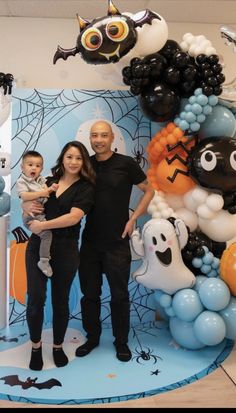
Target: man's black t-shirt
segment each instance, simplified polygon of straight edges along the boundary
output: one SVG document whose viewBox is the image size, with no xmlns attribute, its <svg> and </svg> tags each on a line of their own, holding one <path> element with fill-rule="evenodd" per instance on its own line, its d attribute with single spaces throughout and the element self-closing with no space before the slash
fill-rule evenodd
<svg viewBox="0 0 236 413">
<path fill-rule="evenodd" d="M 114 153 L 107 161 L 97 161 L 95 155 L 90 157 L 94 169 L 97 175 L 95 189 L 95 202 L 92 208 L 86 218 L 85 228 L 83 232 L 83 239 L 97 246 L 104 247 L 108 247 L 111 243 L 122 239 L 121 236 L 124 230 L 125 225 L 129 218 L 129 207 L 130 197 L 133 185 L 139 184 L 146 179 L 146 175 L 135 160 L 130 156 Z"/>
</svg>

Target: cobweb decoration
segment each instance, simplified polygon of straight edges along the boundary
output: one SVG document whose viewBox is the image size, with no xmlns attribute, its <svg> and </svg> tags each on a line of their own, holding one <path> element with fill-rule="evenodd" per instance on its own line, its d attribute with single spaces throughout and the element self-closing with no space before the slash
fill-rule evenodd
<svg viewBox="0 0 236 413">
<path fill-rule="evenodd" d="M 13 132 L 12 143 L 19 141 L 23 143 L 24 151 L 31 150 L 36 150 L 39 140 L 46 138 L 47 133 L 49 129 L 59 122 L 71 112 L 82 108 L 86 108 L 92 101 L 103 100 L 107 107 L 107 112 L 110 118 L 120 129 L 126 133 L 131 141 L 143 137 L 151 137 L 151 122 L 140 114 L 137 98 L 127 91 L 119 91 L 99 90 L 95 91 L 81 90 L 53 90 L 51 94 L 35 89 L 30 91 L 28 95 L 23 98 L 20 94 L 18 97 L 15 90 L 14 100 L 15 98 L 13 109 Z M 11 168 L 13 169 L 19 164 L 22 153 L 19 154 Z M 129 121 L 129 129 L 123 125 Z M 126 122 L 123 121 L 125 117 Z"/>
<path fill-rule="evenodd" d="M 131 280 L 129 283 L 130 305 L 130 320 L 131 326 L 139 325 L 140 324 L 155 319 L 155 315 L 156 311 L 153 290 L 148 289 L 143 286 L 135 281 Z M 111 295 L 105 287 L 105 294 L 102 295 L 101 300 L 101 321 L 104 327 L 110 328 L 111 324 L 111 316 L 110 307 Z M 81 310 L 79 306 L 70 316 L 70 319 L 76 319 L 81 320 Z M 107 281 L 104 279 L 105 283 Z"/>
<path fill-rule="evenodd" d="M 24 324 L 26 321 L 26 307 L 14 299 L 11 298 L 10 300 L 9 307 L 9 325 L 17 324 L 24 325 Z"/>
</svg>

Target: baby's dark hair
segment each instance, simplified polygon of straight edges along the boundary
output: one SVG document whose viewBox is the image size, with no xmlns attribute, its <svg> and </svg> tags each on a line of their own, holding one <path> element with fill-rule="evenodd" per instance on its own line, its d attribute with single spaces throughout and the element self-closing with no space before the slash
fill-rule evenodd
<svg viewBox="0 0 236 413">
<path fill-rule="evenodd" d="M 29 150 L 27 151 L 24 153 L 23 153 L 22 157 L 22 161 L 23 161 L 28 157 L 40 157 L 43 161 L 43 159 L 42 155 L 38 152 L 33 150 Z"/>
</svg>

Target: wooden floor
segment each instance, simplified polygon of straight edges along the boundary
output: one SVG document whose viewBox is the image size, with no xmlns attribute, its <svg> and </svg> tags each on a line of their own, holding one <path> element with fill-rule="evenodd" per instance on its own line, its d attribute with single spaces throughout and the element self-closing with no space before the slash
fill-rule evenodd
<svg viewBox="0 0 236 413">
<path fill-rule="evenodd" d="M 40 408 L 44 407 L 51 408 L 113 408 L 155 408 L 159 407 L 168 408 L 199 408 L 203 407 L 210 408 L 236 408 L 236 345 L 234 345 L 234 349 L 226 360 L 222 364 L 222 365 L 210 374 L 202 379 L 173 391 L 158 395 L 137 400 L 133 400 L 126 402 L 111 403 L 92 405 L 74 405 L 70 406 L 46 405 L 11 402 L 0 400 L 0 408 L 11 408 L 15 407 L 20 408 Z"/>
</svg>

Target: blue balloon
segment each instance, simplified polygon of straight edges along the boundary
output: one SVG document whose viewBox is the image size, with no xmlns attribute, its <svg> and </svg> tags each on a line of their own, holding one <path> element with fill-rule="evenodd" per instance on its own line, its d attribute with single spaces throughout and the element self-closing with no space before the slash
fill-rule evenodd
<svg viewBox="0 0 236 413">
<path fill-rule="evenodd" d="M 194 278 L 196 278 L 195 285 L 194 283 L 193 289 L 197 291 L 198 292 L 203 282 L 204 282 L 209 278 L 206 276 L 202 275 L 198 275 Z"/>
<path fill-rule="evenodd" d="M 236 340 L 236 299 L 235 297 L 231 297 L 230 301 L 227 307 L 225 308 L 221 311 L 219 313 L 222 317 L 226 325 L 226 337 L 229 339 Z"/>
<path fill-rule="evenodd" d="M 188 322 L 181 320 L 176 317 L 171 317 L 169 323 L 169 325 L 170 331 L 176 343 L 183 347 L 187 349 L 194 350 L 199 349 L 205 347 L 203 343 L 199 341 L 194 332 L 193 326 L 193 322 Z"/>
<path fill-rule="evenodd" d="M 226 330 L 226 326 L 224 321 L 222 317 L 218 313 L 210 311 L 203 311 L 196 319 L 193 326 L 195 335 L 199 341 L 208 346 L 213 346 L 218 344 L 225 338 Z"/>
<path fill-rule="evenodd" d="M 225 308 L 229 304 L 230 298 L 230 291 L 228 287 L 224 281 L 219 278 L 210 277 L 199 287 L 199 293 L 200 299 L 203 305 L 208 309 L 214 311 L 219 311 Z"/>
<path fill-rule="evenodd" d="M 212 112 L 206 118 L 205 122 L 201 126 L 198 134 L 201 139 L 209 137 L 221 137 L 219 136 L 233 137 L 235 133 L 236 129 L 236 122 L 235 117 L 230 109 L 224 106 L 218 104 L 212 108 Z"/>
<path fill-rule="evenodd" d="M 163 294 L 159 301 L 160 305 L 165 308 L 170 307 L 172 303 L 172 299 L 171 295 L 167 294 Z"/>
<path fill-rule="evenodd" d="M 0 195 L 4 190 L 5 186 L 5 182 L 3 178 L 2 177 L 1 175 L 0 177 Z"/>
<path fill-rule="evenodd" d="M 0 216 L 2 216 L 6 214 L 10 211 L 10 195 L 8 193 L 4 192 L 2 193 L 0 193 Z"/>
<path fill-rule="evenodd" d="M 182 289 L 175 293 L 172 303 L 173 309 L 175 313 L 178 318 L 184 321 L 192 321 L 203 311 L 203 307 L 198 294 L 195 290 L 191 289 Z"/>
</svg>

